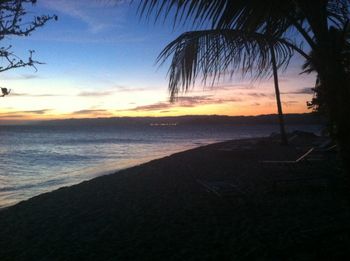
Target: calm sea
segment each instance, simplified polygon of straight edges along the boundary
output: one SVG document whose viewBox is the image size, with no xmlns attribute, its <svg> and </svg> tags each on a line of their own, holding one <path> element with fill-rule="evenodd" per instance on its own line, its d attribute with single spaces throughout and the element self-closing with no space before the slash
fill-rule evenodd
<svg viewBox="0 0 350 261">
<path fill-rule="evenodd" d="M 45 192 L 84 181 L 102 175 L 114 172 L 116 170 L 128 167 L 184 150 L 199 146 L 226 140 L 266 136 L 278 131 L 278 126 L 273 125 L 243 126 L 179 126 L 148 126 L 143 128 L 95 127 L 83 128 L 62 126 L 58 127 L 28 126 L 0 126 L 0 207 L 7 206 Z M 289 126 L 289 132 L 296 129 L 317 132 L 321 131 L 319 126 L 299 126 Z"/>
</svg>

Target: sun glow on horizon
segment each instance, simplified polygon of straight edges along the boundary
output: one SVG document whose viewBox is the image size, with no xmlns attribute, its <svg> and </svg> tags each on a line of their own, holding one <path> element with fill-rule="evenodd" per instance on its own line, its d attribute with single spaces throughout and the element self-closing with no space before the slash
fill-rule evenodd
<svg viewBox="0 0 350 261">
<path fill-rule="evenodd" d="M 186 94 L 181 94 L 176 103 L 170 103 L 167 90 L 166 65 L 157 70 L 153 63 L 164 46 L 179 35 L 181 31 L 171 31 L 166 25 L 157 27 L 136 22 L 128 16 L 136 15 L 128 5 L 122 5 L 118 8 L 114 9 L 89 1 L 83 4 L 79 1 L 59 0 L 39 1 L 33 12 L 38 13 L 57 13 L 59 20 L 39 29 L 27 38 L 6 39 L 6 43 L 12 44 L 18 53 L 25 55 L 28 49 L 34 48 L 37 52 L 35 58 L 47 64 L 38 66 L 38 72 L 25 68 L 2 73 L 1 85 L 12 90 L 10 95 L 0 99 L 0 124 L 12 121 L 27 121 L 57 119 L 133 116 L 155 116 L 153 117 L 188 115 L 256 115 L 277 113 L 272 78 L 253 83 L 238 77 L 221 82 L 212 88 L 205 88 L 198 86 Z M 308 112 L 306 104 L 312 97 L 311 88 L 314 84 L 314 75 L 299 75 L 301 61 L 296 56 L 287 71 L 280 74 L 280 81 L 284 113 L 299 113 Z"/>
</svg>

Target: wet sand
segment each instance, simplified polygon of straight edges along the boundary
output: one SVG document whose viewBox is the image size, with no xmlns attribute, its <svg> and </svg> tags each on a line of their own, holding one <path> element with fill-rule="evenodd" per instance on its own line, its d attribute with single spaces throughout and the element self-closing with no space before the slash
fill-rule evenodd
<svg viewBox="0 0 350 261">
<path fill-rule="evenodd" d="M 283 168 L 273 169 L 260 163 L 265 160 L 295 160 L 318 141 L 314 139 L 294 141 L 293 145 L 286 147 L 269 138 L 262 138 L 218 143 L 182 152 L 108 175 L 38 196 L 0 211 L 0 260 L 258 260 L 350 260 L 350 225 L 350 208 L 339 181 L 337 168 L 326 161 L 291 170 Z M 317 178 L 309 180 L 301 179 L 312 175 Z M 337 179 L 328 179 L 329 175 Z"/>
</svg>

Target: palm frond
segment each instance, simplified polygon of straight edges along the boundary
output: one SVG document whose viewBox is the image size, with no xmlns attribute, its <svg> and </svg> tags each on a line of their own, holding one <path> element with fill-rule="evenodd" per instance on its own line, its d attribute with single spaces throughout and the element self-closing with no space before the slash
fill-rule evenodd
<svg viewBox="0 0 350 261">
<path fill-rule="evenodd" d="M 246 0 L 194 0 L 142 0 L 139 5 L 140 16 L 153 17 L 157 20 L 163 15 L 165 19 L 173 14 L 174 24 L 190 20 L 195 25 L 201 25 L 204 23 L 209 23 L 212 29 L 243 29 L 251 32 L 264 31 L 269 23 L 272 23 L 267 27 L 272 28 L 276 31 L 280 31 L 290 24 L 287 18 L 286 14 L 290 14 L 296 7 L 293 1 L 287 1 L 271 0 L 267 1 L 255 0 L 246 1 Z"/>
<path fill-rule="evenodd" d="M 271 76 L 271 58 L 270 48 L 274 49 L 276 57 L 276 62 L 278 67 L 286 68 L 294 50 L 283 40 L 276 39 L 259 33 L 248 33 L 238 30 L 213 30 L 195 31 L 184 33 L 164 48 L 157 60 L 161 65 L 172 56 L 171 64 L 168 72 L 169 82 L 169 89 L 171 100 L 175 100 L 179 92 L 186 91 L 194 85 L 198 77 L 202 78 L 205 85 L 209 78 L 212 85 L 223 75 L 228 74 L 231 78 L 235 72 L 240 71 L 244 77 L 248 75 L 254 78 Z"/>
<path fill-rule="evenodd" d="M 332 1 L 328 1 L 327 10 L 329 20 L 338 28 L 342 28 L 349 20 L 349 16 L 350 12 L 349 8 L 350 6 L 350 1 L 348 0 L 330 0 Z"/>
<path fill-rule="evenodd" d="M 330 43 L 330 51 L 333 57 L 341 62 L 343 68 L 346 72 L 350 72 L 350 22 L 346 22 L 342 28 L 331 27 L 329 31 L 332 40 Z M 302 73 L 308 73 L 320 71 L 320 69 L 324 66 L 323 62 L 322 57 L 319 56 L 318 52 L 311 50 L 308 56 L 309 57 L 302 66 Z"/>
<path fill-rule="evenodd" d="M 154 18 L 157 20 L 163 15 L 166 17 L 174 13 L 176 22 L 188 19 L 192 19 L 194 23 L 200 23 L 210 21 L 212 25 L 212 28 L 221 29 L 229 28 L 242 29 L 253 31 L 257 31 L 266 25 L 266 21 L 270 20 L 277 26 L 283 26 L 283 24 L 288 23 L 288 17 L 301 18 L 300 7 L 307 6 L 309 11 L 317 10 L 320 5 L 326 5 L 326 13 L 324 15 L 339 22 L 349 19 L 349 12 L 350 0 L 327 0 L 311 1 L 299 0 L 291 1 L 269 0 L 262 1 L 260 0 L 166 0 L 141 0 L 139 4 L 139 11 L 141 15 L 149 17 L 155 14 Z"/>
</svg>

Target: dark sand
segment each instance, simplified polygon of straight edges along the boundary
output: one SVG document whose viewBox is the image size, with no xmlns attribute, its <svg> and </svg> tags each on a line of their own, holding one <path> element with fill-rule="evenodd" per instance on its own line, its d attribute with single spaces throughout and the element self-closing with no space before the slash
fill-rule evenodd
<svg viewBox="0 0 350 261">
<path fill-rule="evenodd" d="M 306 166 L 299 170 L 291 171 L 281 170 L 275 171 L 261 167 L 260 160 L 295 159 L 310 147 L 315 140 L 295 141 L 293 146 L 283 147 L 269 139 L 256 139 L 219 143 L 183 152 L 72 186 L 41 195 L 0 211 L 0 260 L 208 260 L 350 260 L 350 208 L 341 191 L 341 183 L 321 180 L 288 182 L 281 182 L 274 187 L 274 181 L 283 178 L 330 174 L 338 176 L 335 166 L 327 161 Z M 217 195 L 206 190 L 198 181 L 206 183 L 224 181 L 235 185 L 235 189 L 228 194 Z"/>
</svg>

